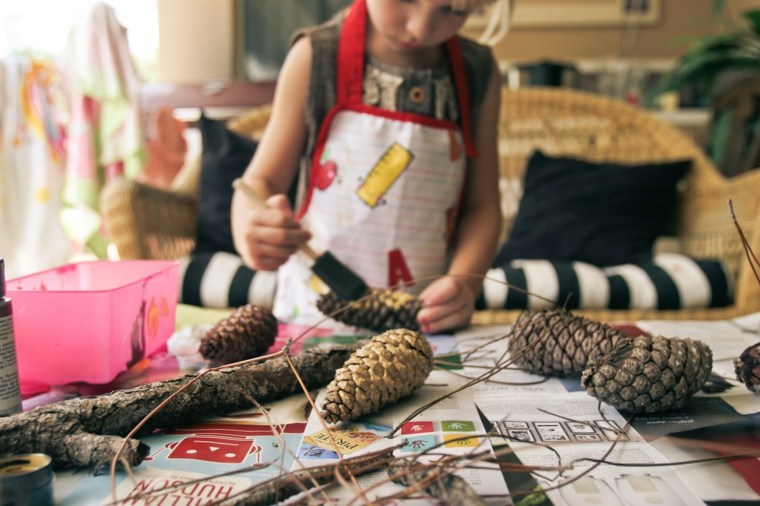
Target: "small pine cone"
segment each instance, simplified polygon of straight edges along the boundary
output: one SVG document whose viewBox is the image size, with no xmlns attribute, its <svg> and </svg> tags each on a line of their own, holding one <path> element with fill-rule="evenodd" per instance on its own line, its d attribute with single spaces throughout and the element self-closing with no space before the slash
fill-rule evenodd
<svg viewBox="0 0 760 506">
<path fill-rule="evenodd" d="M 361 416 L 378 412 L 383 407 L 411 394 L 414 390 L 422 386 L 433 367 L 433 353 L 425 337 L 416 331 L 401 328 L 387 331 L 372 338 L 368 343 L 352 354 L 342 367 L 336 371 L 335 379 L 327 386 L 326 395 L 322 403 L 320 413 L 328 423 L 353 420 Z"/>
<path fill-rule="evenodd" d="M 405 292 L 389 289 L 376 289 L 372 288 L 367 295 L 355 301 L 346 301 L 339 298 L 332 290 L 321 296 L 317 303 L 318 309 L 324 314 L 340 322 L 357 327 L 380 333 L 395 328 L 419 329 L 416 317 L 422 306 L 421 301 L 414 296 Z"/>
<path fill-rule="evenodd" d="M 745 349 L 741 354 L 740 357 L 734 360 L 735 371 L 737 379 L 744 384 L 749 391 L 757 393 L 760 392 L 760 343 L 757 343 Z"/>
<path fill-rule="evenodd" d="M 219 321 L 216 325 L 209 329 L 201 340 L 199 351 L 205 359 L 216 365 L 228 364 L 260 356 L 273 344 L 278 331 L 278 323 L 270 309 L 252 304 L 248 304 L 238 308 L 229 316 Z"/>
<path fill-rule="evenodd" d="M 619 409 L 634 413 L 655 413 L 682 407 L 690 397 L 704 387 L 712 368 L 712 351 L 704 342 L 683 338 L 669 338 L 661 336 L 640 336 L 627 343 L 622 343 L 610 352 L 592 358 L 581 376 L 581 384 L 590 395 Z"/>
<path fill-rule="evenodd" d="M 535 374 L 567 376 L 579 375 L 586 366 L 590 357 L 610 350 L 620 342 L 629 340 L 622 332 L 604 323 L 597 322 L 584 317 L 575 315 L 564 309 L 551 309 L 549 310 L 529 310 L 522 313 L 515 322 L 509 342 L 509 350 L 517 366 Z"/>
</svg>

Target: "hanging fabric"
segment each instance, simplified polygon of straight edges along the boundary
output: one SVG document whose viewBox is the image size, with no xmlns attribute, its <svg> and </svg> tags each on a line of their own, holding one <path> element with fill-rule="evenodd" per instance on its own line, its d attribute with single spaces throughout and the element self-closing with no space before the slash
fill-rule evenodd
<svg viewBox="0 0 760 506">
<path fill-rule="evenodd" d="M 4 257 L 8 279 L 65 263 L 70 257 L 70 247 L 60 219 L 61 197 L 64 175 L 66 109 L 63 100 L 60 75 L 52 65 L 21 55 L 13 55 L 0 61 L 0 257 Z"/>
<path fill-rule="evenodd" d="M 98 256 L 104 256 L 107 241 L 100 233 L 99 195 L 105 182 L 120 177 L 135 178 L 143 168 L 145 160 L 145 142 L 142 129 L 139 103 L 141 83 L 129 51 L 125 29 L 119 22 L 112 7 L 102 2 L 96 2 L 83 19 L 73 27 L 70 33 L 62 66 L 71 112 L 71 117 L 63 198 L 66 206 L 63 217 L 67 232 L 79 249 L 85 247 Z"/>
</svg>

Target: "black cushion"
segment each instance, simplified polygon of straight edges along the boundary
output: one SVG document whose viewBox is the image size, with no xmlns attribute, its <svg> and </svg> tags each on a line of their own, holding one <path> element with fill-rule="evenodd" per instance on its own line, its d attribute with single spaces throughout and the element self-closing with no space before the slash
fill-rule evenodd
<svg viewBox="0 0 760 506">
<path fill-rule="evenodd" d="M 199 197 L 197 214 L 198 234 L 195 252 L 211 252 L 222 251 L 235 253 L 231 230 L 230 214 L 233 191 L 232 182 L 242 175 L 252 158 L 257 146 L 257 141 L 242 136 L 228 129 L 224 122 L 211 119 L 201 114 L 199 125 L 202 141 L 202 152 Z"/>
<path fill-rule="evenodd" d="M 649 260 L 652 256 L 652 247 L 656 238 L 666 232 L 666 227 L 672 215 L 676 198 L 676 186 L 690 168 L 691 162 L 687 160 L 655 164 L 627 165 L 608 163 L 595 163 L 567 157 L 550 157 L 537 150 L 529 159 L 524 182 L 524 192 L 510 235 L 498 254 L 494 265 L 502 265 L 513 259 L 535 259 L 579 261 L 599 266 L 608 266 Z"/>
</svg>

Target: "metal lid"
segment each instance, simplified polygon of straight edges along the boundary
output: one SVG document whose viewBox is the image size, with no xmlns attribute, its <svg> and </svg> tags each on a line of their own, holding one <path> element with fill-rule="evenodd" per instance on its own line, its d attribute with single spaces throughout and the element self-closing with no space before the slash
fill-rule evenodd
<svg viewBox="0 0 760 506">
<path fill-rule="evenodd" d="M 31 453 L 12 456 L 0 460 L 0 504 L 32 504 L 36 506 L 47 506 L 53 504 L 53 479 L 54 475 L 50 456 L 40 453 Z"/>
</svg>

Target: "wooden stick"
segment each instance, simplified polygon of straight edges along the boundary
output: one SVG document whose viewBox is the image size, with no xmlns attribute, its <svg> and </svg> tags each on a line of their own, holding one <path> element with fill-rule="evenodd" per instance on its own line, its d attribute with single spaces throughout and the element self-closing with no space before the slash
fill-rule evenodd
<svg viewBox="0 0 760 506">
<path fill-rule="evenodd" d="M 233 181 L 233 189 L 242 191 L 254 205 L 261 209 L 266 209 L 267 207 L 266 202 L 248 185 L 240 178 L 238 178 Z M 302 251 L 313 260 L 316 260 L 319 256 L 309 245 L 305 243 L 300 246 L 301 251 Z"/>
<path fill-rule="evenodd" d="M 344 459 L 332 464 L 290 472 L 254 486 L 249 492 L 232 503 L 236 506 L 263 506 L 277 503 L 302 492 L 305 483 L 327 484 L 335 481 L 337 475 L 359 476 L 366 473 L 386 467 L 395 460 L 393 452 L 397 447 L 392 447 L 369 454 Z"/>
<path fill-rule="evenodd" d="M 455 506 L 482 506 L 486 504 L 469 484 L 459 476 L 452 474 L 453 469 L 446 470 L 441 466 L 434 464 L 413 463 L 405 459 L 397 459 L 388 469 L 389 476 L 394 483 L 417 490 L 423 490 L 431 496 L 448 505 Z"/>
<path fill-rule="evenodd" d="M 760 274 L 755 266 L 760 266 L 760 262 L 748 242 L 742 228 L 738 222 L 733 206 L 732 200 L 729 198 L 728 204 L 731 217 L 739 236 L 749 264 L 758 283 L 760 283 Z"/>
<path fill-rule="evenodd" d="M 168 429 L 208 416 L 237 411 L 251 407 L 251 397 L 262 403 L 300 392 L 301 388 L 286 359 L 282 356 L 263 362 L 213 370 L 202 375 L 186 375 L 175 379 L 151 383 L 94 397 L 69 399 L 0 419 L 0 458 L 22 453 L 42 452 L 51 456 L 54 466 L 100 466 L 106 463 L 115 455 L 125 436 L 159 404 L 182 386 L 191 383 L 182 393 L 172 400 L 143 426 L 138 434 L 146 434 L 158 429 Z M 333 379 L 335 372 L 361 343 L 311 348 L 291 358 L 308 389 L 322 387 Z M 136 440 L 131 440 L 121 454 L 129 465 L 138 465 L 148 455 L 148 447 Z"/>
</svg>

